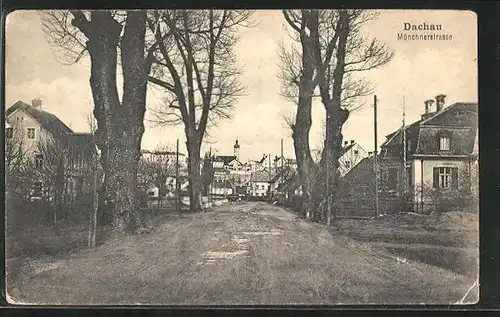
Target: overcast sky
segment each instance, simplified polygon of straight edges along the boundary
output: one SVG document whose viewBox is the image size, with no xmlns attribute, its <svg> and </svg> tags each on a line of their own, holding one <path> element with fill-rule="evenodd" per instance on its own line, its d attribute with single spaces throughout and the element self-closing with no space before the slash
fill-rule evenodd
<svg viewBox="0 0 500 317">
<path fill-rule="evenodd" d="M 477 25 L 475 13 L 467 11 L 383 10 L 379 18 L 365 27 L 365 33 L 387 43 L 395 52 L 395 58 L 386 67 L 364 74 L 372 83 L 379 100 L 378 137 L 381 145 L 385 135 L 401 126 L 403 97 L 406 105 L 407 122 L 417 121 L 424 110 L 424 101 L 442 93 L 448 96 L 445 103 L 449 104 L 459 101 L 477 101 Z M 239 64 L 244 70 L 241 80 L 247 87 L 247 94 L 236 103 L 232 120 L 221 122 L 218 127 L 210 131 L 210 146 L 223 155 L 232 155 L 235 138 L 239 139 L 241 159 L 259 159 L 263 153 L 278 155 L 280 150 L 280 139 L 284 138 L 284 154 L 288 157 L 294 156 L 291 134 L 283 122 L 282 115 L 294 113 L 296 107 L 279 95 L 277 43 L 286 38 L 282 14 L 277 10 L 260 10 L 252 17 L 258 24 L 254 27 L 241 30 L 241 39 L 236 48 Z M 57 63 L 41 29 L 39 15 L 34 11 L 17 11 L 7 16 L 6 39 L 6 108 L 19 100 L 30 102 L 33 97 L 40 97 L 43 101 L 43 109 L 56 115 L 76 132 L 83 132 L 87 130 L 85 114 L 91 111 L 93 106 L 89 80 L 89 60 L 85 59 L 78 64 L 67 66 Z M 344 128 L 344 139 L 355 140 L 368 151 L 373 151 L 373 95 L 365 99 L 365 106 L 352 113 Z M 402 31 L 404 22 L 415 23 L 441 24 L 443 29 L 438 34 L 452 34 L 452 41 L 407 41 L 397 40 L 397 33 Z M 154 128 L 146 121 L 146 131 L 143 138 L 143 148 L 153 149 L 159 144 L 174 144 L 178 137 L 181 143 L 181 151 L 185 151 L 183 127 Z M 311 132 L 311 146 L 315 147 L 320 144 L 321 122 L 325 112 L 319 103 L 313 110 L 313 128 Z M 147 103 L 151 108 L 160 102 L 161 92 L 149 89 Z"/>
</svg>

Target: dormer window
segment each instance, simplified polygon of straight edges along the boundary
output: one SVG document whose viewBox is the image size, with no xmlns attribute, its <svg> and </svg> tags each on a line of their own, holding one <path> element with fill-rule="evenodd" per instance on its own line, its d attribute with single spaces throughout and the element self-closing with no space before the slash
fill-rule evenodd
<svg viewBox="0 0 500 317">
<path fill-rule="evenodd" d="M 450 146 L 450 137 L 446 135 L 441 135 L 439 141 L 439 147 L 440 151 L 450 151 L 451 147 Z"/>
</svg>

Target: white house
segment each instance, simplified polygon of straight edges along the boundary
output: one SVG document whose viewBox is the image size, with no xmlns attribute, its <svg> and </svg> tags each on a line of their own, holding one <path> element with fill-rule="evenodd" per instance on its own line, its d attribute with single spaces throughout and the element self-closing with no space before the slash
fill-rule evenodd
<svg viewBox="0 0 500 317">
<path fill-rule="evenodd" d="M 342 177 L 345 175 L 360 162 L 363 158 L 367 157 L 367 152 L 358 144 L 353 140 L 349 141 L 344 141 L 342 152 L 339 158 L 339 164 L 340 162 L 339 168 L 340 176 Z"/>
<path fill-rule="evenodd" d="M 477 114 L 477 103 L 471 102 L 459 102 L 445 107 L 445 95 L 437 95 L 436 100 L 436 109 L 432 111 L 433 100 L 426 100 L 425 105 L 425 112 L 419 120 L 386 136 L 386 141 L 381 145 L 380 165 L 383 182 L 386 190 L 401 194 L 406 190 L 410 189 L 414 191 L 415 195 L 414 199 L 417 210 L 424 209 L 424 203 L 430 199 L 425 193 L 427 188 L 436 190 L 444 194 L 450 192 L 455 188 L 459 188 L 463 179 L 461 175 L 470 175 L 470 171 L 477 165 L 478 159 L 475 153 L 478 149 L 477 142 L 478 121 Z"/>
<path fill-rule="evenodd" d="M 257 197 L 263 197 L 268 195 L 269 194 L 270 186 L 270 174 L 268 170 L 262 170 L 254 173 L 252 173 L 251 179 L 249 184 L 250 190 L 250 196 Z"/>
<path fill-rule="evenodd" d="M 62 180 L 56 183 L 61 184 L 63 181 L 67 196 L 71 202 L 78 196 L 84 186 L 90 186 L 92 172 L 95 168 L 96 159 L 98 152 L 94 142 L 94 136 L 88 133 L 75 133 L 55 115 L 42 109 L 42 100 L 35 98 L 30 105 L 20 100 L 4 111 L 6 124 L 5 137 L 6 167 L 11 168 L 17 159 L 22 159 L 23 164 L 33 164 L 33 176 L 36 180 L 31 191 L 31 197 L 51 196 L 50 192 L 55 185 L 53 179 L 49 182 L 47 178 L 48 164 L 54 165 L 56 159 L 65 167 L 60 170 Z"/>
</svg>

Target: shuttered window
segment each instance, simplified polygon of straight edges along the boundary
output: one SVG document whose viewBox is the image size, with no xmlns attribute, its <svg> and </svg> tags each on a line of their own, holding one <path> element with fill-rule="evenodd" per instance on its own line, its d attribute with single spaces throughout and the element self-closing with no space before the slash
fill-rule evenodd
<svg viewBox="0 0 500 317">
<path fill-rule="evenodd" d="M 453 188 L 457 188 L 458 184 L 458 168 L 454 167 L 434 167 L 433 172 L 433 187 L 442 189 Z"/>
</svg>

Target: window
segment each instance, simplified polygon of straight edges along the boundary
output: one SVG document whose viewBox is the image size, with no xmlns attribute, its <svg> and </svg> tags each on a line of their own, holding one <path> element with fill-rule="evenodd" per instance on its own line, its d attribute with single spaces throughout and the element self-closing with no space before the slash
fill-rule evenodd
<svg viewBox="0 0 500 317">
<path fill-rule="evenodd" d="M 13 138 L 13 128 L 7 128 L 6 131 L 6 138 L 10 138 L 9 139 Z"/>
<path fill-rule="evenodd" d="M 27 133 L 28 139 L 35 139 L 35 128 L 27 128 Z"/>
<path fill-rule="evenodd" d="M 359 151 L 358 150 L 354 150 L 354 154 L 357 155 L 359 154 Z"/>
<path fill-rule="evenodd" d="M 345 164 L 346 168 L 350 168 L 351 166 L 351 162 L 349 161 L 345 161 Z"/>
<path fill-rule="evenodd" d="M 441 136 L 440 139 L 440 150 L 443 151 L 449 151 L 450 149 L 450 138 L 447 136 Z"/>
<path fill-rule="evenodd" d="M 436 188 L 446 189 L 449 188 L 455 188 L 457 184 L 458 180 L 458 168 L 454 167 L 435 167 L 433 173 L 433 187 Z"/>
<path fill-rule="evenodd" d="M 35 154 L 35 167 L 38 168 L 42 168 L 43 164 L 43 155 L 41 154 Z"/>
<path fill-rule="evenodd" d="M 449 167 L 440 167 L 439 170 L 439 187 L 442 188 L 449 188 L 451 185 L 451 168 Z"/>
</svg>

